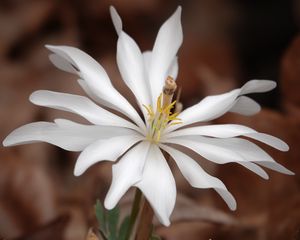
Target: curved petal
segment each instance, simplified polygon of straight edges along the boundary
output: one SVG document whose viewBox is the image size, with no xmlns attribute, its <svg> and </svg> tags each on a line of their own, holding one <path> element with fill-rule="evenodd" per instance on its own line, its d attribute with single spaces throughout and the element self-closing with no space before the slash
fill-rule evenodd
<svg viewBox="0 0 300 240">
<path fill-rule="evenodd" d="M 268 162 L 258 161 L 257 163 L 262 166 L 275 171 L 288 175 L 295 175 L 295 173 L 286 168 L 282 165 L 276 162 Z"/>
<path fill-rule="evenodd" d="M 228 149 L 238 154 L 244 158 L 247 161 L 238 163 L 244 166 L 250 170 L 267 179 L 267 174 L 259 167 L 252 164 L 251 161 L 260 165 L 285 174 L 291 175 L 294 173 L 289 170 L 275 161 L 272 157 L 257 145 L 245 139 L 237 138 L 216 139 L 197 136 L 198 137 L 190 137 L 195 141 L 202 141 L 218 146 Z"/>
<path fill-rule="evenodd" d="M 170 132 L 182 127 L 198 122 L 209 121 L 217 118 L 221 116 L 227 112 L 232 110 L 241 114 L 247 114 L 245 115 L 254 114 L 258 110 L 258 106 L 248 100 L 244 100 L 248 98 L 241 98 L 241 101 L 239 96 L 243 94 L 253 93 L 257 93 L 269 91 L 276 87 L 276 83 L 272 81 L 266 80 L 251 80 L 246 83 L 242 87 L 223 94 L 215 95 L 206 97 L 201 101 L 197 104 L 193 106 L 186 109 L 178 115 L 178 119 L 179 117 L 183 123 L 181 124 L 169 126 L 164 132 Z M 245 110 L 237 109 L 241 104 L 245 106 L 251 107 L 251 109 Z M 234 104 L 238 104 L 237 108 Z"/>
<path fill-rule="evenodd" d="M 147 78 L 148 78 L 150 65 L 151 63 L 152 56 L 152 52 L 150 51 L 144 51 L 142 55 L 143 55 L 143 59 L 145 72 Z"/>
<path fill-rule="evenodd" d="M 177 144 L 185 147 L 190 149 L 207 159 L 218 164 L 224 164 L 232 162 L 235 162 L 247 168 L 262 177 L 266 179 L 268 178 L 267 173 L 261 168 L 255 164 L 250 162 L 245 158 L 238 152 L 236 152 L 231 149 L 218 144 L 209 142 L 207 139 L 201 139 L 198 136 L 197 139 L 192 139 L 187 138 L 174 138 L 166 140 L 166 144 L 167 143 Z"/>
<path fill-rule="evenodd" d="M 199 135 L 212 137 L 223 138 L 233 137 L 247 134 L 256 133 L 257 133 L 255 130 L 245 126 L 236 124 L 217 124 L 215 125 L 210 125 L 194 127 L 184 128 L 186 129 L 180 129 L 166 134 L 164 138 L 171 138 L 175 137 L 188 136 Z"/>
<path fill-rule="evenodd" d="M 247 116 L 249 116 L 257 114 L 261 110 L 261 106 L 255 101 L 250 98 L 245 96 L 240 96 L 242 97 L 238 97 L 234 105 L 230 110 L 230 112 L 232 112 Z"/>
<path fill-rule="evenodd" d="M 140 141 L 144 138 L 136 134 L 132 134 L 134 135 L 130 135 L 114 137 L 104 140 L 102 139 L 93 143 L 84 149 L 77 159 L 74 171 L 74 176 L 79 176 L 85 172 L 88 168 L 98 162 L 106 160 L 109 161 L 114 161 L 124 153 L 131 147 L 139 141 Z"/>
<path fill-rule="evenodd" d="M 118 35 L 119 35 L 122 30 L 123 26 L 122 28 L 122 22 L 121 18 L 114 7 L 113 6 L 109 6 L 111 7 L 109 8 L 112 21 L 116 31 Z"/>
<path fill-rule="evenodd" d="M 242 88 L 241 87 L 241 91 L 240 95 L 243 95 L 251 93 L 260 93 L 267 92 L 273 90 L 277 86 L 276 82 L 269 80 L 251 80 L 244 84 Z"/>
<path fill-rule="evenodd" d="M 242 125 L 234 124 L 219 124 L 215 125 L 210 125 L 194 127 L 176 130 L 172 132 L 165 134 L 162 139 L 166 139 L 175 137 L 190 136 L 206 136 L 218 138 L 229 138 L 233 137 L 242 136 L 248 137 L 264 143 L 268 145 L 281 151 L 289 151 L 289 146 L 285 142 L 278 138 L 268 134 L 260 133 L 253 129 Z"/>
<path fill-rule="evenodd" d="M 192 140 L 184 138 L 173 138 L 165 140 L 165 143 L 177 144 L 183 146 L 192 150 L 207 159 L 218 164 L 223 164 L 233 162 L 241 162 L 246 161 L 241 156 L 230 150 L 223 147 L 218 146 L 214 144 L 209 143 L 205 141 Z"/>
<path fill-rule="evenodd" d="M 121 31 L 119 35 L 117 46 L 117 63 L 121 74 L 123 79 L 126 84 L 131 90 L 135 96 L 142 110 L 143 110 L 142 104 L 149 105 L 151 102 L 151 100 L 148 81 L 146 81 L 146 77 L 144 69 L 144 65 L 143 56 L 139 48 L 133 39 L 128 35 L 125 32 Z"/>
<path fill-rule="evenodd" d="M 168 74 L 167 75 L 172 77 L 175 81 L 177 78 L 179 69 L 178 62 L 178 58 L 179 57 L 175 56 L 168 70 Z"/>
<path fill-rule="evenodd" d="M 197 104 L 190 107 L 186 109 L 178 115 L 178 118 L 181 119 L 182 123 L 177 125 L 169 126 L 164 132 L 170 132 L 174 130 L 196 122 L 200 122 L 207 121 L 217 118 L 229 111 L 233 105 L 235 100 L 239 94 L 239 89 L 235 89 L 227 93 L 222 94 L 213 96 L 209 96 L 205 98 Z"/>
<path fill-rule="evenodd" d="M 68 120 L 62 119 L 56 119 L 55 123 L 49 122 L 36 122 L 25 125 L 20 127 L 16 129 L 5 138 L 3 142 L 3 146 L 12 146 L 16 145 L 33 143 L 38 142 L 47 142 L 62 148 L 69 151 L 82 151 L 86 147 L 93 142 L 97 140 L 104 139 L 110 137 L 118 136 L 127 134 L 131 134 L 134 132 L 132 130 L 123 128 L 115 127 L 107 127 L 91 125 L 85 125 L 76 123 Z"/>
<path fill-rule="evenodd" d="M 149 150 L 149 152 L 144 168 L 143 175 L 141 180 L 134 185 L 141 190 L 149 202 L 155 213 L 160 222 L 166 226 L 169 226 L 170 224 L 169 218 L 174 208 L 176 197 L 176 187 L 174 178 L 165 158 L 160 150 L 157 146 L 152 144 Z"/>
<path fill-rule="evenodd" d="M 177 78 L 179 69 L 178 62 L 178 58 L 179 57 L 175 56 L 169 68 L 168 73 L 167 75 L 172 77 L 175 81 Z M 152 58 L 152 52 L 150 51 L 147 51 L 143 52 L 144 65 L 147 78 L 149 74 L 149 70 Z"/>
<path fill-rule="evenodd" d="M 82 96 L 64 93 L 55 92 L 44 90 L 40 90 L 31 94 L 30 99 L 31 102 L 37 105 L 75 113 L 83 117 L 92 123 L 97 125 L 116 126 L 125 127 L 133 129 L 140 131 L 137 126 L 122 118 L 104 109 L 97 105 L 89 99 Z"/>
<path fill-rule="evenodd" d="M 106 72 L 100 64 L 87 54 L 80 50 L 76 48 L 67 46 L 56 46 L 46 45 L 46 47 L 57 55 L 55 58 L 54 65 L 63 70 L 67 70 L 65 66 L 71 66 L 80 78 L 86 81 L 87 85 L 91 92 L 93 92 L 99 101 L 100 104 L 109 103 L 109 107 L 114 109 L 126 115 L 127 116 L 142 128 L 145 128 L 145 125 L 140 117 L 134 108 L 130 104 L 113 86 Z M 53 57 L 49 58 L 52 62 Z M 56 61 L 60 57 L 60 61 Z"/>
<path fill-rule="evenodd" d="M 69 62 L 64 59 L 56 54 L 50 54 L 49 57 L 49 59 L 53 64 L 55 66 L 59 69 L 63 71 L 70 72 L 68 73 L 78 74 L 78 69 L 76 69 L 76 67 Z"/>
<path fill-rule="evenodd" d="M 268 134 L 256 132 L 254 133 L 248 133 L 243 135 L 250 138 L 251 138 L 264 143 L 268 145 L 281 151 L 288 151 L 289 149 L 289 147 L 285 142 L 278 138 Z"/>
<path fill-rule="evenodd" d="M 283 166 L 275 161 L 270 155 L 258 146 L 255 144 L 245 139 L 237 138 L 231 138 L 229 139 L 207 139 L 207 141 L 214 142 L 214 143 L 232 150 L 233 151 L 237 152 L 239 154 L 245 159 L 250 162 L 254 162 L 260 165 L 273 170 L 284 174 L 293 175 L 294 173 L 287 169 Z"/>
<path fill-rule="evenodd" d="M 171 64 L 176 55 L 178 50 L 181 45 L 183 40 L 183 36 L 181 22 L 181 7 L 179 6 L 175 12 L 161 27 L 156 38 L 152 53 L 152 57 L 151 64 L 149 70 L 149 81 L 151 86 L 152 96 L 152 103 L 155 107 L 156 100 L 161 92 Z"/>
<path fill-rule="evenodd" d="M 111 209 L 114 208 L 120 199 L 126 192 L 129 188 L 142 179 L 143 174 L 143 170 L 147 156 L 152 153 L 151 152 L 148 154 L 150 143 L 148 142 L 142 142 L 130 150 L 121 158 L 119 162 L 113 165 L 112 174 L 113 178 L 112 179 L 112 183 L 108 192 L 106 196 L 104 204 L 107 209 Z"/>
<path fill-rule="evenodd" d="M 253 172 L 264 179 L 268 180 L 269 179 L 269 175 L 267 174 L 265 170 L 256 164 L 251 162 L 239 162 L 239 164 L 251 171 Z"/>
<path fill-rule="evenodd" d="M 205 172 L 201 166 L 189 156 L 173 148 L 164 145 L 159 146 L 164 150 L 170 154 L 170 155 L 175 161 L 181 172 L 186 179 L 193 187 L 198 188 L 214 188 L 220 195 L 224 200 L 228 206 L 231 210 L 235 210 L 237 205 L 235 200 L 231 193 L 227 189 L 223 182 L 217 178 L 212 176 Z"/>
</svg>

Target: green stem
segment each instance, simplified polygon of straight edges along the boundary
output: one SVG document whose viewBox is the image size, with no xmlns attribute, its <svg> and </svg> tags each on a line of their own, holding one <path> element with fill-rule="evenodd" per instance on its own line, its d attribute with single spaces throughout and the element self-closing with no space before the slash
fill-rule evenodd
<svg viewBox="0 0 300 240">
<path fill-rule="evenodd" d="M 125 240 L 129 240 L 130 237 L 136 221 L 136 219 L 138 215 L 140 207 L 140 203 L 141 201 L 142 195 L 141 191 L 137 188 L 135 194 L 134 200 L 131 212 L 129 226 L 125 239 Z"/>
</svg>

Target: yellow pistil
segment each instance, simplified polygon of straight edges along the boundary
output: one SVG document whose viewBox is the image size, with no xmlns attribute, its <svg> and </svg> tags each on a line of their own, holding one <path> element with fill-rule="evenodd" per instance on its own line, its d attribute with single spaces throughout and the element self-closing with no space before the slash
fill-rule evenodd
<svg viewBox="0 0 300 240">
<path fill-rule="evenodd" d="M 176 125 L 182 123 L 180 119 L 176 117 L 180 114 L 178 112 L 172 113 L 172 109 L 175 107 L 176 101 L 171 102 L 174 93 L 176 89 L 176 84 L 174 80 L 170 77 L 168 77 L 165 84 L 162 94 L 158 97 L 156 104 L 156 113 L 152 106 L 148 105 L 149 106 L 143 105 L 146 110 L 148 115 L 148 122 L 150 128 L 147 137 L 149 141 L 157 143 L 160 141 L 161 135 L 164 129 L 169 125 Z"/>
</svg>

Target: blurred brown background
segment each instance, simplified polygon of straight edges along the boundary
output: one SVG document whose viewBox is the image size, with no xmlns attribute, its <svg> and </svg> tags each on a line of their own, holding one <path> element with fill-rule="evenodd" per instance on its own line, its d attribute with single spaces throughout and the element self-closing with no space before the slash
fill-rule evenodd
<svg viewBox="0 0 300 240">
<path fill-rule="evenodd" d="M 269 171 L 271 178 L 266 181 L 234 164 L 219 166 L 201 160 L 204 167 L 212 174 L 221 178 L 238 201 L 238 211 L 231 212 L 213 190 L 195 190 L 187 184 L 176 168 L 174 167 L 179 195 L 173 216 L 173 223 L 170 228 L 156 227 L 156 232 L 165 239 L 187 239 L 191 240 L 206 239 L 249 239 L 253 240 L 276 239 L 300 239 L 300 162 L 300 38 L 298 34 L 300 23 L 300 0 L 203 0 L 199 1 L 119 0 L 68 0 L 0 0 L 0 140 L 17 127 L 33 121 L 52 120 L 57 117 L 68 117 L 79 120 L 76 116 L 32 105 L 28 100 L 29 93 L 41 89 L 84 94 L 77 84 L 76 77 L 55 69 L 48 60 L 45 44 L 61 44 L 79 47 L 94 57 L 104 66 L 115 85 L 129 97 L 128 91 L 119 84 L 120 80 L 115 61 L 116 35 L 110 19 L 108 8 L 111 4 L 115 6 L 122 17 L 125 29 L 138 43 L 143 51 L 151 49 L 158 29 L 180 3 L 183 8 L 184 43 L 179 53 L 179 74 L 178 83 L 182 88 L 182 102 L 188 106 L 200 100 L 207 95 L 221 93 L 241 85 L 251 78 L 276 80 L 280 86 L 273 92 L 254 96 L 265 108 L 257 115 L 249 118 L 228 114 L 214 123 L 240 123 L 284 139 L 292 148 L 287 154 L 267 149 L 276 160 L 295 172 L 297 176 L 286 176 Z M 110 182 L 111 164 L 104 163 L 94 166 L 80 178 L 74 177 L 72 173 L 77 154 L 67 152 L 45 143 L 0 149 L 0 238 L 9 239 L 84 240 L 88 228 L 96 224 L 93 209 L 96 198 L 103 200 Z M 123 200 L 121 205 L 125 212 L 129 210 L 130 192 Z"/>
</svg>

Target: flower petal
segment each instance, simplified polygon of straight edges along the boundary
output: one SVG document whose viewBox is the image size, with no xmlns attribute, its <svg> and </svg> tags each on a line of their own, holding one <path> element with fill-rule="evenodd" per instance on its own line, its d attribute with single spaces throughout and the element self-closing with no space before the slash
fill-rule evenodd
<svg viewBox="0 0 300 240">
<path fill-rule="evenodd" d="M 162 139 L 166 139 L 175 137 L 190 136 L 206 136 L 218 138 L 228 138 L 240 136 L 243 136 L 257 140 L 266 144 L 281 151 L 289 151 L 289 146 L 285 142 L 278 138 L 268 134 L 260 133 L 253 129 L 242 125 L 234 124 L 219 124 L 215 125 L 208 125 L 204 126 L 192 127 L 176 130 L 172 132 L 165 134 Z"/>
<path fill-rule="evenodd" d="M 227 148 L 231 149 L 231 150 L 236 152 L 242 156 L 245 159 L 250 162 L 251 161 L 256 163 L 260 165 L 273 170 L 284 174 L 293 175 L 293 172 L 292 172 L 280 164 L 276 162 L 275 161 L 270 155 L 258 146 L 255 144 L 245 139 L 237 138 L 232 138 L 228 139 L 207 139 L 207 141 L 214 142 L 214 143 Z"/>
<path fill-rule="evenodd" d="M 263 178 L 264 179 L 268 180 L 269 178 L 269 176 L 264 169 L 263 169 L 256 164 L 251 162 L 239 162 L 239 164 L 251 171 L 255 173 L 259 176 Z"/>
<path fill-rule="evenodd" d="M 268 134 L 256 132 L 254 133 L 248 133 L 243 135 L 250 138 L 251 138 L 264 143 L 268 145 L 281 151 L 288 151 L 289 149 L 289 147 L 285 142 L 278 138 Z"/>
<path fill-rule="evenodd" d="M 208 143 L 204 140 L 200 142 L 197 137 L 197 142 L 196 140 L 192 140 L 185 138 L 170 138 L 172 139 L 168 139 L 165 141 L 166 143 L 177 144 L 186 147 L 194 151 L 205 158 L 209 160 L 218 164 L 223 164 L 233 162 L 241 162 L 245 161 L 241 156 L 230 150 L 223 147 L 218 146 L 214 144 Z"/>
<path fill-rule="evenodd" d="M 121 31 L 119 35 L 117 46 L 117 63 L 121 74 L 123 79 L 126 84 L 131 90 L 137 99 L 140 106 L 143 111 L 142 104 L 149 105 L 151 102 L 150 93 L 149 89 L 150 89 L 149 83 L 146 79 L 144 68 L 144 63 L 143 56 L 139 48 L 133 39 L 128 35 L 125 32 Z"/>
<path fill-rule="evenodd" d="M 143 55 L 143 59 L 145 72 L 147 78 L 148 78 L 150 65 L 151 63 L 152 56 L 152 52 L 150 51 L 146 51 L 141 55 Z"/>
<path fill-rule="evenodd" d="M 176 187 L 174 178 L 165 158 L 159 148 L 155 145 L 151 145 L 146 161 L 144 168 L 142 180 L 134 184 L 141 190 L 152 207 L 156 215 L 160 222 L 166 226 L 169 226 L 170 224 L 169 218 L 174 208 L 176 197 Z"/>
<path fill-rule="evenodd" d="M 178 115 L 178 119 L 179 117 L 183 123 L 181 124 L 170 126 L 164 132 L 170 132 L 174 130 L 194 123 L 199 122 L 209 121 L 217 118 L 221 116 L 227 112 L 232 110 L 241 114 L 247 114 L 245 115 L 253 114 L 259 110 L 258 104 L 256 104 L 252 101 L 239 97 L 243 94 L 264 92 L 269 91 L 276 87 L 276 83 L 272 81 L 264 80 L 250 80 L 242 87 L 223 94 L 209 96 L 205 98 L 197 104 L 193 106 L 186 109 Z M 240 109 L 241 105 L 245 107 L 247 106 L 251 109 Z M 234 105 L 237 104 L 237 107 Z"/>
<path fill-rule="evenodd" d="M 150 67 L 149 72 L 149 79 L 151 87 L 152 95 L 152 103 L 155 107 L 156 100 L 161 92 L 170 67 L 174 58 L 177 54 L 177 52 L 183 41 L 183 36 L 181 22 L 181 7 L 178 7 L 174 14 L 162 25 L 160 29 L 156 38 L 152 53 L 152 58 Z"/>
<path fill-rule="evenodd" d="M 257 102 L 250 98 L 245 96 L 240 96 L 242 97 L 238 97 L 234 105 L 230 110 L 230 112 L 232 112 L 240 114 L 245 116 L 249 116 L 257 114 L 261 109 L 261 107 Z"/>
<path fill-rule="evenodd" d="M 74 176 L 79 176 L 85 172 L 88 168 L 98 162 L 106 160 L 109 161 L 114 161 L 124 153 L 131 147 L 139 141 L 140 141 L 144 138 L 136 134 L 128 135 L 115 137 L 104 140 L 102 139 L 93 143 L 83 150 L 77 159 L 74 171 Z"/>
<path fill-rule="evenodd" d="M 31 102 L 37 105 L 75 113 L 83 117 L 89 121 L 94 124 L 100 125 L 113 126 L 125 127 L 133 129 L 139 131 L 137 126 L 122 118 L 104 109 L 97 105 L 89 99 L 82 96 L 64 93 L 55 92 L 44 90 L 40 90 L 31 94 L 30 99 Z"/>
<path fill-rule="evenodd" d="M 76 123 L 68 120 L 62 119 L 56 119 L 55 123 L 49 122 L 36 122 L 25 125 L 18 128 L 8 135 L 3 142 L 3 146 L 12 146 L 16 145 L 33 143 L 38 142 L 47 142 L 49 143 L 70 151 L 81 151 L 87 146 L 93 142 L 97 140 L 104 139 L 110 137 L 118 136 L 127 134 L 131 134 L 134 132 L 132 130 L 123 128 L 115 127 L 107 127 L 91 125 L 85 125 Z"/>
<path fill-rule="evenodd" d="M 171 64 L 167 75 L 172 77 L 175 81 L 177 78 L 179 69 L 178 62 L 178 58 L 179 57 L 175 56 Z M 152 52 L 150 51 L 145 51 L 144 53 L 143 51 L 143 55 L 145 71 L 148 79 L 149 73 L 149 69 L 151 64 L 152 56 Z"/>
<path fill-rule="evenodd" d="M 207 159 L 218 164 L 224 164 L 232 162 L 235 162 L 245 167 L 254 172 L 260 176 L 264 178 L 268 178 L 267 173 L 261 168 L 255 164 L 250 162 L 246 159 L 240 154 L 230 149 L 215 143 L 211 143 L 208 139 L 204 139 L 197 136 L 197 139 L 192 139 L 187 137 L 183 138 L 174 138 L 166 140 L 166 144 L 167 143 L 177 144 L 185 147 L 190 149 Z"/>
<path fill-rule="evenodd" d="M 295 173 L 286 168 L 282 165 L 276 162 L 259 161 L 257 163 L 262 166 L 278 172 L 288 175 L 295 175 Z"/>
<path fill-rule="evenodd" d="M 176 57 L 178 56 L 174 57 L 173 61 L 172 61 L 168 71 L 168 74 L 167 75 L 172 77 L 175 81 L 177 78 L 179 69 L 178 62 L 178 57 Z"/>
<path fill-rule="evenodd" d="M 239 94 L 239 89 L 235 89 L 227 93 L 222 94 L 213 96 L 209 96 L 205 98 L 197 104 L 190 107 L 186 109 L 177 116 L 182 122 L 181 124 L 175 125 L 169 127 L 164 131 L 169 132 L 174 131 L 174 130 L 196 122 L 200 122 L 207 121 L 217 118 L 229 111 L 233 105 L 236 98 Z"/>
<path fill-rule="evenodd" d="M 109 6 L 111 7 L 109 8 L 112 21 L 116 31 L 118 35 L 119 35 L 122 30 L 123 26 L 122 28 L 122 22 L 121 18 L 114 7 L 113 6 Z"/>
<path fill-rule="evenodd" d="M 196 141 L 204 141 L 210 144 L 213 144 L 222 147 L 226 148 L 238 154 L 244 158 L 247 162 L 241 162 L 239 163 L 250 170 L 267 179 L 268 175 L 259 167 L 254 165 L 250 162 L 254 162 L 260 165 L 285 174 L 291 175 L 294 173 L 289 170 L 275 161 L 268 153 L 255 144 L 245 139 L 237 138 L 216 139 L 197 136 L 198 137 L 189 137 Z"/>
<path fill-rule="evenodd" d="M 108 192 L 106 196 L 104 204 L 107 209 L 111 209 L 114 208 L 120 199 L 126 192 L 129 188 L 142 179 L 143 174 L 143 170 L 148 153 L 148 151 L 150 144 L 149 142 L 142 142 L 130 150 L 121 158 L 119 162 L 113 165 L 112 176 L 112 183 Z"/>
<path fill-rule="evenodd" d="M 227 204 L 231 210 L 235 210 L 237 205 L 235 200 L 231 193 L 227 189 L 223 182 L 217 178 L 212 176 L 205 172 L 201 166 L 189 156 L 173 148 L 163 145 L 159 146 L 164 150 L 170 154 L 170 155 L 175 161 L 181 172 L 186 179 L 193 187 L 198 188 L 213 188 L 217 191 Z"/>
<path fill-rule="evenodd" d="M 72 66 L 72 64 L 56 54 L 50 54 L 49 57 L 49 59 L 53 64 L 55 66 L 59 69 L 70 73 L 77 74 L 78 74 L 78 68 L 77 70 L 73 64 Z"/>
<path fill-rule="evenodd" d="M 241 92 L 240 95 L 242 95 L 252 93 L 260 93 L 267 92 L 273 90 L 277 86 L 276 82 L 269 80 L 251 80 L 244 84 L 245 85 L 241 88 Z"/>
<path fill-rule="evenodd" d="M 223 138 L 233 137 L 252 133 L 257 133 L 255 130 L 245 126 L 236 124 L 218 124 L 214 125 L 210 125 L 194 127 L 184 128 L 186 129 L 180 129 L 166 134 L 164 138 L 170 138 L 184 136 L 188 136 L 199 135 L 212 137 Z"/>
<path fill-rule="evenodd" d="M 109 103 L 109 107 L 114 109 L 126 115 L 127 116 L 142 128 L 145 128 L 145 125 L 140 117 L 134 108 L 130 104 L 113 86 L 106 72 L 100 64 L 87 54 L 80 50 L 76 48 L 67 46 L 56 46 L 46 45 L 46 47 L 57 55 L 56 60 L 52 63 L 60 69 L 67 70 L 65 66 L 68 64 L 72 66 L 80 78 L 86 81 L 88 87 L 93 94 L 99 99 L 99 103 L 102 104 Z M 60 62 L 56 61 L 59 57 L 62 58 Z M 67 62 L 61 65 L 62 61 Z M 53 60 L 52 56 L 49 60 Z"/>
</svg>

